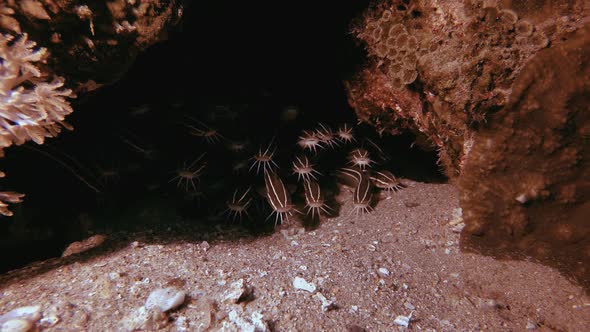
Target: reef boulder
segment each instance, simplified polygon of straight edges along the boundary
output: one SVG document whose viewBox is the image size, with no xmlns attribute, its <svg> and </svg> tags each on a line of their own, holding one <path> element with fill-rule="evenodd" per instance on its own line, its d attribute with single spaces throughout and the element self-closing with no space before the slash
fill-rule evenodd
<svg viewBox="0 0 590 332">
<path fill-rule="evenodd" d="M 489 0 L 477 1 L 395 0 L 373 5 L 354 25 L 353 31 L 366 48 L 368 61 L 363 69 L 347 83 L 349 101 L 361 121 L 374 125 L 379 132 L 395 134 L 405 131 L 414 133 L 418 144 L 427 149 L 437 149 L 443 170 L 459 187 L 466 226 L 462 234 L 462 249 L 505 258 L 533 258 L 557 267 L 590 289 L 590 185 L 589 144 L 590 134 L 590 3 L 586 1 L 529 1 Z"/>
<path fill-rule="evenodd" d="M 464 167 L 459 182 L 466 226 L 462 235 L 462 248 L 501 257 L 532 257 L 556 266 L 577 279 L 590 289 L 590 58 L 590 25 L 567 37 L 563 44 L 540 52 L 525 66 L 514 82 L 508 104 L 499 112 L 490 117 L 489 124 L 479 131 Z"/>
</svg>

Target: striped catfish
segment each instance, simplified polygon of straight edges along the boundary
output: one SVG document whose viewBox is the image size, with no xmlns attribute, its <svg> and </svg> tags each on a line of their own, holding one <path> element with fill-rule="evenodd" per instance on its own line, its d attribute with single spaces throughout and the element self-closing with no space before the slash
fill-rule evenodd
<svg viewBox="0 0 590 332">
<path fill-rule="evenodd" d="M 306 181 L 304 184 L 305 197 L 306 203 L 308 209 L 307 213 L 312 212 L 312 218 L 314 218 L 316 211 L 320 216 L 320 211 L 327 213 L 329 212 L 325 209 L 330 207 L 325 204 L 325 200 L 320 188 L 319 184 L 315 181 Z"/>
<path fill-rule="evenodd" d="M 371 179 L 377 188 L 382 189 L 386 191 L 392 193 L 390 192 L 396 191 L 402 188 L 402 186 L 400 182 L 391 172 L 386 170 L 376 171 L 372 173 Z"/>
<path fill-rule="evenodd" d="M 357 167 L 346 167 L 339 170 L 336 175 L 338 178 L 340 183 L 350 188 L 356 188 L 364 172 Z"/>
<path fill-rule="evenodd" d="M 311 162 L 307 156 L 303 155 L 301 156 L 296 156 L 294 162 L 293 160 L 292 166 L 293 174 L 297 174 L 299 181 L 303 180 L 304 181 L 308 181 L 312 179 L 316 179 L 315 174 L 321 175 L 321 173 L 315 170 L 314 167 L 315 165 Z"/>
<path fill-rule="evenodd" d="M 371 205 L 372 197 L 372 188 L 370 179 L 368 175 L 362 172 L 359 181 L 353 193 L 353 208 L 351 211 L 351 215 L 354 211 L 358 216 L 359 212 L 362 213 L 369 213 L 372 209 Z"/>
<path fill-rule="evenodd" d="M 247 210 L 251 203 L 253 199 L 248 195 L 252 187 L 248 187 L 247 189 L 240 192 L 239 188 L 234 191 L 233 196 L 231 200 L 226 202 L 227 207 L 226 211 L 234 221 L 236 219 L 242 220 L 242 215 L 244 214 L 248 215 Z"/>
<path fill-rule="evenodd" d="M 266 197 L 273 211 L 267 219 L 271 217 L 273 213 L 276 214 L 275 221 L 275 227 L 280 219 L 282 224 L 284 219 L 288 222 L 288 218 L 294 210 L 291 200 L 290 194 L 286 186 L 276 172 L 272 171 L 267 171 L 264 175 L 265 179 Z"/>
</svg>

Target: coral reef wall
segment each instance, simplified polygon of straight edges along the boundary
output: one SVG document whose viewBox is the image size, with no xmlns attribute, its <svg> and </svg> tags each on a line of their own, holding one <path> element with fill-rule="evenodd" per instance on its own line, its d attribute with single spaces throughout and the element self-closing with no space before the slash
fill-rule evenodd
<svg viewBox="0 0 590 332">
<path fill-rule="evenodd" d="M 14 144 L 19 145 L 31 140 L 41 145 L 46 137 L 55 137 L 63 127 L 71 129 L 64 118 L 73 111 L 69 98 L 75 98 L 74 91 L 79 94 L 94 90 L 102 85 L 114 82 L 122 76 L 133 62 L 140 51 L 165 38 L 169 28 L 178 23 L 183 13 L 183 0 L 125 0 L 103 1 L 41 0 L 0 0 L 0 157 L 4 156 L 4 149 Z M 9 203 L 19 203 L 23 195 L 15 192 L 0 191 L 0 214 L 9 216 L 13 214 L 8 208 Z M 0 177 L 4 177 L 4 173 L 0 171 Z"/>
<path fill-rule="evenodd" d="M 590 101 L 589 42 L 590 2 L 582 0 L 556 1 L 531 0 L 519 1 L 500 0 L 470 1 L 392 0 L 375 3 L 354 25 L 353 32 L 367 51 L 368 62 L 347 85 L 349 102 L 355 109 L 360 120 L 372 124 L 380 132 L 396 134 L 402 131 L 414 132 L 421 147 L 438 150 L 440 162 L 446 174 L 459 185 L 466 226 L 462 235 L 463 249 L 506 258 L 533 258 L 557 267 L 590 289 L 590 218 L 590 171 L 588 160 Z"/>
<path fill-rule="evenodd" d="M 466 227 L 462 236 L 462 248 L 502 257 L 534 257 L 557 266 L 590 287 L 590 41 L 590 25 L 568 37 L 563 44 L 540 52 L 523 69 L 514 83 L 508 104 L 502 111 L 490 117 L 488 126 L 479 131 L 464 167 L 459 183 Z"/>
<path fill-rule="evenodd" d="M 167 37 L 168 31 L 179 22 L 184 10 L 184 0 L 121 0 L 99 1 L 55 0 L 8 0 L 0 3 L 0 32 L 16 35 L 24 32 L 39 45 L 48 49 L 50 55 L 43 71 L 47 73 L 55 73 L 66 78 L 67 84 L 77 93 L 96 89 L 101 85 L 114 82 L 122 76 L 142 50 Z"/>
<path fill-rule="evenodd" d="M 449 177 L 459 176 L 465 156 L 473 144 L 473 135 L 489 115 L 503 108 L 511 91 L 512 84 L 526 62 L 540 50 L 561 43 L 560 36 L 582 25 L 581 17 L 588 12 L 590 5 L 587 1 L 554 2 L 550 1 L 517 1 L 514 6 L 510 1 L 446 1 L 424 0 L 392 0 L 373 6 L 354 24 L 353 31 L 366 48 L 369 60 L 365 68 L 347 83 L 350 104 L 355 108 L 360 120 L 375 125 L 379 131 L 396 134 L 401 130 L 411 131 L 420 136 L 419 142 L 426 148 L 438 148 L 441 165 Z"/>
</svg>

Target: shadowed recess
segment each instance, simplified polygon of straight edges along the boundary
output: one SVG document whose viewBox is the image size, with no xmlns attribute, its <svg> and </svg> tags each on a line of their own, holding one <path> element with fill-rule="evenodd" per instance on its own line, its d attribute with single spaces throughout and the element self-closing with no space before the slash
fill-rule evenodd
<svg viewBox="0 0 590 332">
<path fill-rule="evenodd" d="M 318 181 L 325 191 L 331 214 L 337 214 L 335 170 L 347 165 L 347 154 L 353 146 L 362 146 L 370 151 L 377 167 L 389 170 L 399 177 L 425 181 L 445 181 L 437 166 L 435 153 L 410 146 L 416 139 L 410 134 L 380 137 L 370 126 L 357 126 L 356 116 L 348 104 L 343 82 L 358 69 L 365 55 L 350 33 L 350 22 L 366 7 L 364 3 L 341 4 L 336 12 L 326 5 L 299 3 L 204 1 L 189 6 L 181 27 L 170 34 L 169 40 L 153 46 L 141 56 L 122 80 L 77 100 L 74 105 L 75 113 L 67 120 L 76 128 L 40 146 L 31 143 L 10 149 L 2 161 L 2 168 L 10 176 L 3 180 L 3 186 L 26 194 L 24 202 L 13 207 L 14 217 L 0 219 L 0 271 L 6 271 L 40 259 L 59 256 L 67 244 L 95 233 L 107 233 L 119 230 L 155 229 L 185 223 L 211 228 L 240 226 L 256 235 L 272 230 L 274 221 L 264 222 L 271 211 L 263 195 L 264 179 L 248 169 L 256 152 L 272 143 L 276 151 L 273 158 L 298 210 L 305 211 L 304 189 L 291 168 L 293 159 L 303 152 L 296 142 L 304 130 L 319 130 L 321 124 L 334 131 L 344 124 L 353 129 L 355 140 L 320 149 L 312 161 L 322 175 Z M 248 192 L 248 215 L 243 213 L 241 222 L 226 212 L 237 187 Z M 238 168 L 245 161 L 246 169 Z"/>
</svg>

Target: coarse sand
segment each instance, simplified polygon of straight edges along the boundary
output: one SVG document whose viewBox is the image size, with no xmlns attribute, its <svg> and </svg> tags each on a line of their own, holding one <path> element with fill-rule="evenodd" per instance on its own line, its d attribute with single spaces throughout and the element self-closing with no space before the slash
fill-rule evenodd
<svg viewBox="0 0 590 332">
<path fill-rule="evenodd" d="M 158 327 L 163 331 L 235 331 L 252 329 L 278 331 L 519 331 L 587 331 L 590 324 L 590 299 L 581 288 L 550 267 L 527 261 L 501 261 L 488 257 L 458 252 L 460 216 L 457 191 L 452 185 L 407 182 L 407 187 L 378 202 L 372 214 L 352 215 L 351 193 L 343 191 L 338 198 L 343 202 L 339 215 L 332 218 L 325 217 L 315 229 L 303 229 L 295 220 L 271 234 L 251 236 L 238 227 L 219 228 L 215 234 L 195 234 L 200 231 L 181 224 L 159 231 L 117 232 L 106 234 L 107 240 L 94 249 L 81 253 L 36 263 L 0 276 L 0 314 L 22 306 L 40 305 L 43 318 L 36 323 L 42 331 L 104 331 L 149 330 Z M 137 322 L 139 310 L 153 290 L 169 286 L 184 290 L 187 296 L 183 304 L 168 313 L 160 323 Z M 295 277 L 299 277 L 311 287 L 307 290 L 294 288 Z M 403 327 L 404 317 L 409 318 L 407 327 Z M 228 295 L 237 290 L 239 298 Z M 256 325 L 257 316 L 264 324 Z"/>
</svg>

